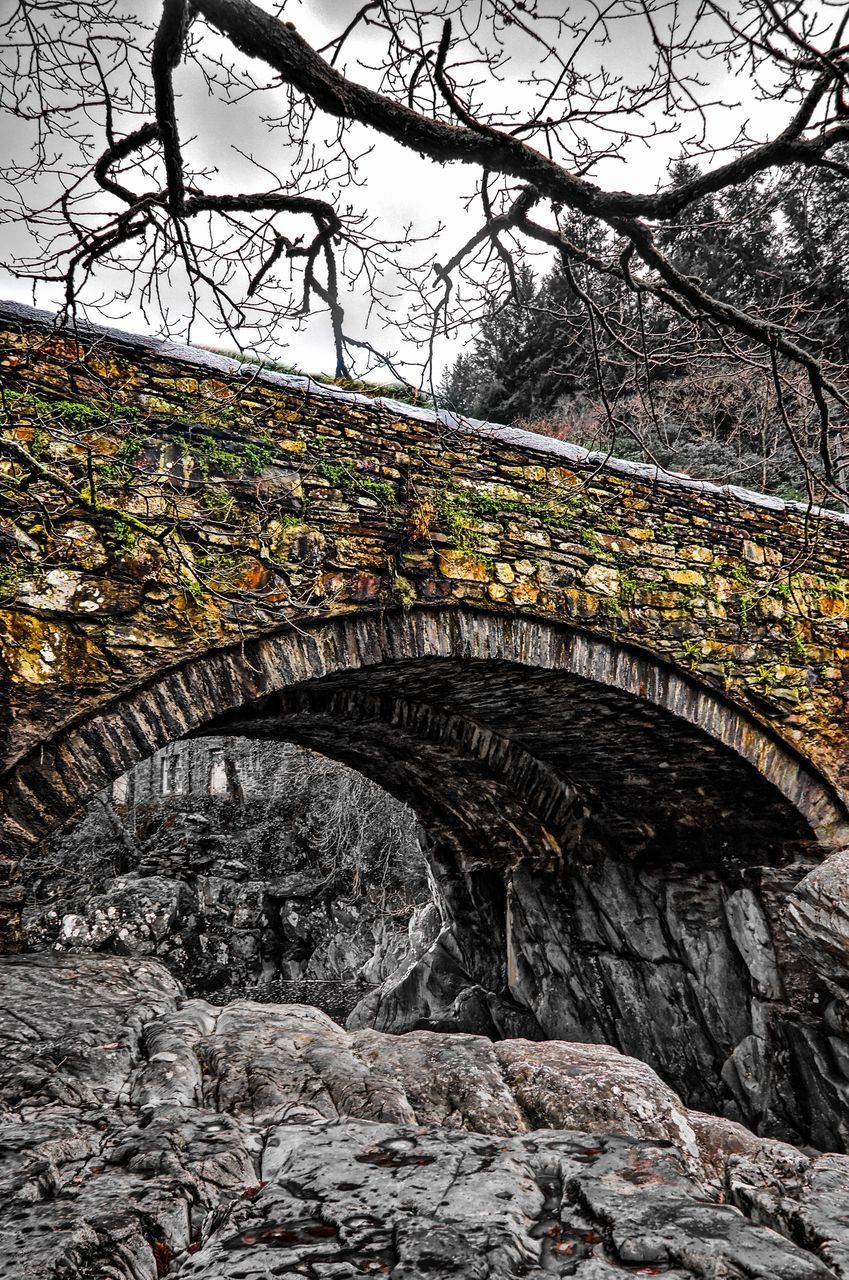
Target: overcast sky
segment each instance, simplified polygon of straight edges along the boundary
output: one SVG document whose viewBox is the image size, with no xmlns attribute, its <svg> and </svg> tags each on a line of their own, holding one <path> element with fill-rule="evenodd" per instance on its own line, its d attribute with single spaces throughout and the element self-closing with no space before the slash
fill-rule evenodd
<svg viewBox="0 0 849 1280">
<path fill-rule="evenodd" d="M 461 166 L 439 166 L 381 137 L 369 137 L 361 130 L 360 142 L 374 149 L 360 164 L 361 186 L 349 195 L 350 202 L 372 212 L 390 235 L 410 222 L 445 261 L 478 224 L 475 215 L 464 210 L 462 197 L 474 189 L 475 172 Z M 268 136 L 255 111 L 229 105 L 210 95 L 198 74 L 182 69 L 177 76 L 181 132 L 186 140 L 194 136 L 193 157 L 222 169 L 232 190 L 259 189 L 256 172 L 235 149 L 272 156 L 279 134 Z M 607 186 L 649 190 L 661 181 L 671 159 L 680 149 L 680 140 L 668 138 L 649 146 L 638 142 L 629 148 L 622 162 L 607 164 L 595 177 Z M 345 15 L 358 7 L 352 0 L 290 0 L 283 15 L 317 46 L 344 27 Z M 276 356 L 312 372 L 333 369 L 327 317 L 317 316 L 301 333 L 281 332 Z M 607 69 L 639 73 L 650 52 L 641 27 L 622 27 L 613 43 L 591 53 Z M 367 325 L 368 294 L 362 287 L 345 298 L 347 328 L 355 334 L 364 330 L 375 344 L 415 358 L 403 328 L 389 335 Z M 54 310 L 61 298 L 61 287 L 40 285 L 35 289 L 4 271 L 0 285 L 3 295 Z M 89 305 L 88 318 L 109 320 L 143 333 L 153 322 L 135 300 L 103 310 Z M 0 146 L 8 162 L 29 146 L 22 122 L 0 114 Z M 499 86 L 496 92 L 507 100 L 525 94 L 519 82 L 531 63 L 532 53 L 518 41 L 514 46 L 514 79 Z M 721 73 L 709 92 L 730 101 L 746 96 L 745 114 L 764 115 L 750 98 L 748 87 Z M 3 229 L 5 261 L 27 252 L 26 225 L 8 226 Z M 164 294 L 172 308 L 172 327 L 179 331 L 184 300 L 179 288 L 166 289 Z M 140 0 L 131 10 L 155 23 L 159 8 L 157 0 Z M 221 342 L 202 322 L 190 334 L 195 342 Z M 208 29 L 204 38 L 209 51 L 232 52 Z M 437 358 L 444 365 L 463 343 L 443 343 Z M 262 107 L 269 112 L 283 107 L 283 94 L 267 95 Z M 735 112 L 724 124 L 729 136 L 740 116 Z M 10 13 L 13 0 L 0 0 L 0 12 Z M 432 240 L 441 222 L 445 226 L 437 241 Z"/>
</svg>

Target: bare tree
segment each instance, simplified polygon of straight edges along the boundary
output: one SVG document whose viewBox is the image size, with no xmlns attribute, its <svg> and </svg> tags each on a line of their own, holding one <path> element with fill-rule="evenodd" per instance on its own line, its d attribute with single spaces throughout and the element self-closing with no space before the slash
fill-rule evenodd
<svg viewBox="0 0 849 1280">
<path fill-rule="evenodd" d="M 645 310 L 666 308 L 689 332 L 706 360 L 737 361 L 769 381 L 792 442 L 818 491 L 842 500 L 846 473 L 847 370 L 822 350 L 805 301 L 739 305 L 678 264 L 665 237 L 697 202 L 748 183 L 825 170 L 846 174 L 842 148 L 849 139 L 849 12 L 843 4 L 766 0 L 578 0 L 568 7 L 554 0 L 375 0 L 340 7 L 336 34 L 311 44 L 288 19 L 294 4 L 269 12 L 249 0 L 164 0 L 149 24 L 117 0 L 19 1 L 3 24 L 2 104 L 32 145 L 31 159 L 13 165 L 3 217 L 26 222 L 30 247 L 6 266 L 28 280 L 61 282 L 69 312 L 82 302 L 134 297 L 166 324 L 182 294 L 189 298 L 176 323 L 201 312 L 227 332 L 268 338 L 318 305 L 330 315 L 339 374 L 354 360 L 390 359 L 367 334 L 400 319 L 423 344 L 426 380 L 435 340 L 516 290 L 517 267 L 528 254 L 555 255 L 589 324 L 595 349 L 612 342 L 650 385 L 654 352 L 645 340 Z M 431 228 L 399 227 L 390 235 L 368 213 L 369 190 L 358 191 L 363 158 L 378 135 L 441 165 L 468 167 L 479 223 L 441 262 L 428 249 Z M 639 190 L 616 190 L 616 168 L 670 147 L 698 165 L 689 178 Z M 215 102 L 253 113 L 237 187 L 205 124 Z M 371 323 L 362 334 L 346 323 L 344 299 L 353 288 L 369 295 Z M 603 227 L 613 247 L 597 255 L 573 232 L 576 219 Z M 637 302 L 624 316 L 608 305 L 600 281 L 619 281 Z M 748 100 L 748 115 L 722 99 L 742 84 Z M 209 113 L 197 111 L 198 92 L 208 96 Z"/>
</svg>

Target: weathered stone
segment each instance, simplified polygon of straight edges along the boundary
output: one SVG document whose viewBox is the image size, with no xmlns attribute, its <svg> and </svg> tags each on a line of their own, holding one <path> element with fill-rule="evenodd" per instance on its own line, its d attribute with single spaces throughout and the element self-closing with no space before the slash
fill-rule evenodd
<svg viewBox="0 0 849 1280">
<path fill-rule="evenodd" d="M 455 1275 L 490 1280 L 550 1275 L 598 1280 L 660 1270 L 673 1280 L 742 1275 L 755 1280 L 845 1279 L 849 1231 L 843 1207 L 849 1160 L 839 1156 L 810 1157 L 780 1144 L 760 1142 L 740 1127 L 688 1112 L 648 1069 L 601 1046 L 489 1042 L 465 1035 L 346 1033 L 315 1009 L 236 1002 L 224 1010 L 182 997 L 179 987 L 156 964 L 134 958 L 46 955 L 0 959 L 0 1019 L 6 1048 L 0 1067 L 2 1126 L 0 1273 L 4 1280 L 80 1280 L 93 1275 L 138 1280 L 172 1272 L 212 1280 L 280 1275 Z M 703 1164 L 693 1135 L 711 1129 Z"/>
<path fill-rule="evenodd" d="M 843 991 L 849 993 L 849 849 L 833 855 L 811 870 L 795 887 L 787 902 L 786 917 L 798 946 L 808 955 L 821 974 L 829 979 Z"/>
</svg>

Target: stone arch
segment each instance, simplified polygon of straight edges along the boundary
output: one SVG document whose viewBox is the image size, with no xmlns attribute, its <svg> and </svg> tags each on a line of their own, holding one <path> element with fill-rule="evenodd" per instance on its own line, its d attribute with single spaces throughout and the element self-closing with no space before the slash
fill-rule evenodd
<svg viewBox="0 0 849 1280">
<path fill-rule="evenodd" d="M 432 834 L 450 920 L 466 931 L 417 978 L 431 1025 L 451 1025 L 448 1006 L 465 981 L 531 1013 L 544 1036 L 610 1041 L 651 1063 L 695 1106 L 727 1112 L 779 1137 L 810 1136 L 832 1148 L 849 1144 L 848 1091 L 837 1088 L 813 1110 L 787 1086 L 788 1076 L 808 1078 L 828 1039 L 813 1026 L 816 974 L 788 955 L 780 921 L 771 907 L 831 844 L 846 841 L 846 815 L 836 795 L 809 764 L 723 696 L 637 649 L 539 620 L 457 608 L 353 614 L 283 631 L 182 663 L 43 745 L 17 768 L 3 800 L 20 849 L 69 817 L 98 789 L 171 740 L 206 733 L 277 737 L 297 741 L 353 765 L 417 808 Z M 378 1026 L 404 1031 L 402 990 L 374 1012 Z M 757 956 L 747 939 L 758 935 Z"/>
<path fill-rule="evenodd" d="M 398 689 L 388 691 L 392 703 L 427 701 L 428 674 L 451 662 L 462 664 L 464 672 L 499 665 L 502 687 L 512 672 L 550 673 L 579 687 L 605 690 L 622 699 L 617 708 L 603 707 L 604 715 L 622 716 L 622 708 L 636 708 L 636 721 L 649 712 L 660 719 L 642 725 L 642 740 L 680 725 L 687 731 L 678 746 L 685 754 L 698 741 L 706 762 L 739 762 L 742 772 L 785 801 L 823 848 L 847 842 L 849 819 L 836 793 L 813 767 L 755 719 L 714 690 L 636 648 L 537 619 L 453 608 L 347 615 L 274 633 L 179 664 L 37 747 L 6 776 L 3 799 L 10 842 L 21 847 L 39 839 L 78 810 L 89 797 L 138 761 L 176 738 L 203 731 L 205 726 L 246 730 L 250 718 L 269 719 L 271 704 L 289 691 L 356 678 L 362 689 L 380 670 L 417 671 L 417 699 L 398 699 Z M 506 768 L 527 772 L 531 752 L 514 742 L 512 759 L 505 734 L 486 727 L 486 718 L 467 701 L 459 717 L 475 727 L 470 748 Z M 554 791 L 565 782 L 549 764 L 536 760 Z M 272 712 L 291 721 L 286 735 L 306 739 L 293 725 L 294 705 Z"/>
</svg>

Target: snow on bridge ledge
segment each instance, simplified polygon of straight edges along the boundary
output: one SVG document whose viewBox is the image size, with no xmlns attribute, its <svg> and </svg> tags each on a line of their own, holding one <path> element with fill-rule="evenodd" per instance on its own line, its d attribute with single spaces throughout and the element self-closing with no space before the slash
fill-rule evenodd
<svg viewBox="0 0 849 1280">
<path fill-rule="evenodd" d="M 775 511 L 794 510 L 812 517 L 832 519 L 849 524 L 849 514 L 810 504 L 804 504 L 732 485 L 720 485 L 666 469 L 656 464 L 640 463 L 511 426 L 457 414 L 445 409 L 434 409 L 380 396 L 369 396 L 340 388 L 307 375 L 286 374 L 249 362 L 174 341 L 141 335 L 80 320 L 59 330 L 56 315 L 21 303 L 0 300 L 0 320 L 19 320 L 48 329 L 72 333 L 84 340 L 104 341 L 145 350 L 151 355 L 204 369 L 230 377 L 249 377 L 272 387 L 306 392 L 310 395 L 326 396 L 353 404 L 377 404 L 399 416 L 442 425 L 458 432 L 476 435 L 559 457 L 571 463 L 608 468 L 623 475 L 731 498 L 746 505 L 762 506 Z"/>
</svg>

